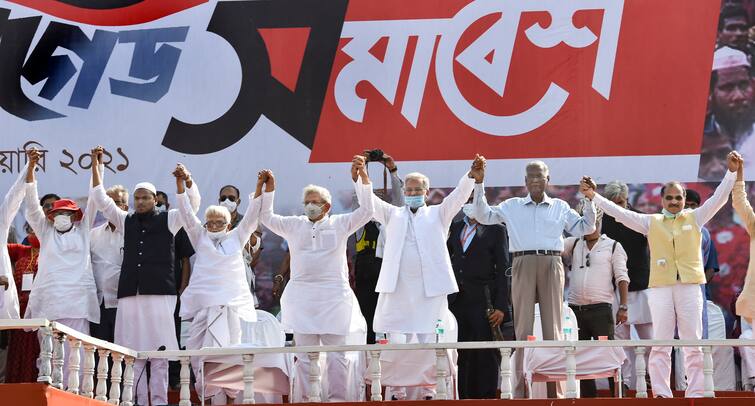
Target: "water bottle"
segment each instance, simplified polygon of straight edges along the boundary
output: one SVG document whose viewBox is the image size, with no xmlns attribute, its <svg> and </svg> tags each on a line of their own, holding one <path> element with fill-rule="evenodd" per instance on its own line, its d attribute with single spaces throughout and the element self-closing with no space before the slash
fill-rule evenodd
<svg viewBox="0 0 755 406">
<path fill-rule="evenodd" d="M 378 336 L 377 343 L 380 344 L 388 344 L 389 342 L 387 333 L 382 333 Z"/>
<path fill-rule="evenodd" d="M 436 322 L 435 330 L 436 334 L 436 343 L 440 343 L 440 337 L 443 336 L 444 332 L 444 328 L 443 323 L 441 319 L 437 319 Z"/>
<path fill-rule="evenodd" d="M 571 325 L 572 325 L 571 321 L 571 317 L 568 313 L 565 317 L 564 324 L 563 332 L 565 341 L 566 340 L 570 340 L 571 339 L 572 331 Z"/>
</svg>

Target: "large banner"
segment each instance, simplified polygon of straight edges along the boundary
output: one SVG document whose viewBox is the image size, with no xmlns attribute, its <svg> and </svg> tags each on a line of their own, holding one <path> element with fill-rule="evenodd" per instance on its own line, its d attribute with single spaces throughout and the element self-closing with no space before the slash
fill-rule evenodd
<svg viewBox="0 0 755 406">
<path fill-rule="evenodd" d="M 170 173 L 177 162 L 185 163 L 194 174 L 207 203 L 215 202 L 220 185 L 236 184 L 244 195 L 252 190 L 259 168 L 272 168 L 278 176 L 277 210 L 287 214 L 301 211 L 301 187 L 313 182 L 332 189 L 338 211 L 351 206 L 349 164 L 353 154 L 379 147 L 397 159 L 401 173 L 420 171 L 430 176 L 432 187 L 453 187 L 478 152 L 490 159 L 487 180 L 492 201 L 520 194 L 526 161 L 543 158 L 550 166 L 553 185 L 574 185 L 584 173 L 604 182 L 618 178 L 633 185 L 632 202 L 648 211 L 658 210 L 657 182 L 719 180 L 726 168 L 720 164 L 730 148 L 745 148 L 753 131 L 752 86 L 749 70 L 723 71 L 738 66 L 721 58 L 720 71 L 711 76 L 715 49 L 725 46 L 742 51 L 749 69 L 753 42 L 747 37 L 755 8 L 750 0 L 724 1 L 740 11 L 721 13 L 719 1 L 664 0 L 148 0 L 9 0 L 0 2 L 0 189 L 6 191 L 25 163 L 24 148 L 35 146 L 45 153 L 39 172 L 40 191 L 75 197 L 86 196 L 90 167 L 89 148 L 99 144 L 106 148 L 106 184 L 132 185 L 147 179 L 171 195 L 175 187 Z M 710 227 L 715 240 L 722 247 L 719 303 L 727 303 L 736 293 L 746 266 L 736 252 L 747 250 L 747 234 L 727 207 Z M 281 251 L 276 240 L 271 240 L 263 267 L 269 273 Z M 552 187 L 552 194 L 574 202 L 575 187 Z M 382 187 L 382 173 L 371 164 L 373 177 Z M 752 152 L 744 151 L 747 161 L 755 161 L 755 137 Z M 705 197 L 715 185 L 697 185 Z M 432 199 L 441 199 L 445 191 L 434 190 Z"/>
</svg>

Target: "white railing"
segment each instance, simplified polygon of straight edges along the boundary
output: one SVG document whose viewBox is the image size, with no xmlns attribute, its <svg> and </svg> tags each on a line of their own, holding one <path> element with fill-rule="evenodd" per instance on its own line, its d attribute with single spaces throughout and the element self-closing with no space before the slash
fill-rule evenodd
<svg viewBox="0 0 755 406">
<path fill-rule="evenodd" d="M 63 390 L 64 340 L 68 340 L 72 349 L 84 348 L 84 363 L 80 362 L 79 351 L 72 351 L 69 357 L 67 391 L 118 405 L 133 406 L 133 364 L 135 359 L 179 359 L 181 365 L 180 380 L 180 406 L 190 406 L 190 357 L 201 357 L 239 355 L 243 360 L 244 404 L 254 403 L 254 358 L 260 354 L 276 354 L 307 353 L 310 361 L 308 402 L 321 402 L 321 388 L 319 359 L 320 353 L 354 351 L 365 352 L 371 360 L 370 366 L 371 392 L 370 401 L 382 401 L 380 355 L 382 351 L 395 350 L 434 350 L 437 358 L 436 370 L 437 394 L 436 399 L 449 399 L 452 395 L 446 392 L 447 382 L 451 373 L 448 369 L 447 349 L 498 349 L 502 355 L 500 368 L 501 388 L 501 399 L 513 399 L 511 357 L 513 349 L 526 348 L 562 348 L 565 353 L 567 369 L 566 390 L 565 397 L 577 398 L 576 365 L 576 349 L 599 347 L 633 347 L 636 355 L 636 398 L 648 397 L 646 381 L 640 377 L 646 377 L 645 353 L 650 346 L 701 347 L 703 353 L 704 397 L 714 397 L 712 347 L 732 347 L 755 346 L 755 340 L 734 339 L 722 340 L 637 340 L 585 341 L 506 341 L 417 344 L 390 344 L 256 348 L 218 348 L 195 350 L 138 352 L 87 336 L 61 324 L 44 320 L 0 320 L 0 329 L 22 329 L 39 328 L 42 335 L 39 360 L 39 382 L 44 382 Z M 100 360 L 98 368 L 96 390 L 94 384 L 94 351 L 99 353 Z M 106 360 L 109 355 L 112 359 L 113 367 L 109 374 Z M 108 374 L 110 378 L 110 394 L 106 393 Z M 82 371 L 82 381 L 79 385 L 79 371 Z M 125 361 L 125 371 L 120 369 Z"/>
</svg>

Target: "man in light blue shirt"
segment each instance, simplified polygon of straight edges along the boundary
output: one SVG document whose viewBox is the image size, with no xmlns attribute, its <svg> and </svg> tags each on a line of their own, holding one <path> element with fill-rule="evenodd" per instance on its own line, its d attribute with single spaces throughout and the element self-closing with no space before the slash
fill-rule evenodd
<svg viewBox="0 0 755 406">
<path fill-rule="evenodd" d="M 511 198 L 491 208 L 485 199 L 483 179 L 484 170 L 477 180 L 474 193 L 474 216 L 480 224 L 506 223 L 509 239 L 509 249 L 513 256 L 512 273 L 512 299 L 516 340 L 526 340 L 533 332 L 535 302 L 539 303 L 543 336 L 538 338 L 549 340 L 559 339 L 561 333 L 564 280 L 564 272 L 560 254 L 564 247 L 563 231 L 578 237 L 592 233 L 595 229 L 595 210 L 591 202 L 587 203 L 582 217 L 564 201 L 547 196 L 545 192 L 549 181 L 549 169 L 543 161 L 532 161 L 526 167 L 525 184 L 529 194 L 522 198 Z M 517 381 L 514 390 L 514 397 L 525 397 L 525 383 L 523 377 L 523 360 L 521 352 L 517 351 L 515 357 Z M 555 396 L 555 385 L 548 385 L 549 398 Z M 587 188 L 586 180 L 582 179 L 581 189 Z"/>
</svg>

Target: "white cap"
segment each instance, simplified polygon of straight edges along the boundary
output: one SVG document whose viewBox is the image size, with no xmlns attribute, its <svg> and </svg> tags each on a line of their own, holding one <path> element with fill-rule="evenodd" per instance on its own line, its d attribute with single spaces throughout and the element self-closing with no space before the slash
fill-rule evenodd
<svg viewBox="0 0 755 406">
<path fill-rule="evenodd" d="M 720 48 L 714 52 L 713 68 L 711 69 L 714 71 L 722 69 L 742 66 L 749 67 L 751 66 L 746 54 L 739 50 L 725 46 Z"/>
<path fill-rule="evenodd" d="M 155 196 L 157 191 L 155 186 L 151 183 L 147 182 L 140 182 L 142 183 L 138 183 L 134 188 L 134 192 L 135 191 L 139 189 L 144 189 L 150 191 Z"/>
</svg>

